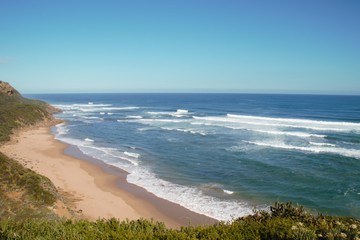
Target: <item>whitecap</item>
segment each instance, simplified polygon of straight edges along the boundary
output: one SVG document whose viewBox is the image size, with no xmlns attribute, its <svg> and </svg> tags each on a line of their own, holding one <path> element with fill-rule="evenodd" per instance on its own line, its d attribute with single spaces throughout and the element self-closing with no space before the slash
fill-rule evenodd
<svg viewBox="0 0 360 240">
<path fill-rule="evenodd" d="M 146 113 L 148 114 L 153 115 L 168 115 L 174 117 L 183 117 L 189 114 L 190 114 L 188 110 L 181 109 L 177 109 L 177 111 L 176 112 L 170 111 L 158 112 L 154 112 L 150 111 Z"/>
<path fill-rule="evenodd" d="M 162 123 L 160 122 L 171 123 L 179 123 L 186 122 L 186 120 L 184 119 L 134 119 L 136 120 L 132 120 L 140 123 L 149 123 L 158 122 Z"/>
<path fill-rule="evenodd" d="M 325 143 L 313 142 L 309 142 L 309 144 L 317 146 L 323 146 L 336 147 L 336 145 L 335 144 Z"/>
<path fill-rule="evenodd" d="M 135 116 L 129 115 L 131 116 L 126 116 L 126 118 L 133 119 L 141 119 L 144 117 L 140 116 Z"/>
<path fill-rule="evenodd" d="M 229 190 L 223 189 L 223 192 L 227 194 L 231 195 L 235 192 Z"/>
<path fill-rule="evenodd" d="M 176 113 L 181 114 L 187 114 L 190 112 L 187 110 L 181 109 L 177 109 Z"/>
<path fill-rule="evenodd" d="M 187 133 L 195 134 L 199 134 L 203 136 L 206 136 L 207 134 L 206 132 L 193 129 L 176 128 L 164 127 L 160 127 L 160 129 L 171 131 L 177 131 Z"/>
<path fill-rule="evenodd" d="M 252 116 L 242 115 L 228 114 L 227 115 L 228 118 L 239 119 L 255 122 L 259 124 L 266 122 L 279 123 L 274 125 L 282 126 L 282 125 L 286 126 L 306 128 L 317 130 L 328 130 L 339 131 L 360 130 L 360 123 L 348 122 L 325 121 L 314 120 L 304 119 L 280 118 Z"/>
<path fill-rule="evenodd" d="M 284 143 L 269 142 L 265 142 L 247 141 L 243 140 L 243 142 L 250 144 L 253 144 L 259 146 L 275 148 L 281 149 L 296 150 L 307 152 L 320 153 L 327 153 L 341 155 L 347 157 L 357 158 L 360 159 L 360 150 L 356 149 L 339 148 L 337 147 L 322 146 L 312 147 L 313 146 L 308 147 L 300 146 L 289 145 Z"/>
<path fill-rule="evenodd" d="M 317 134 L 302 132 L 296 132 L 278 131 L 271 131 L 265 130 L 249 129 L 245 129 L 248 130 L 263 133 L 275 135 L 281 135 L 292 136 L 304 138 L 314 137 L 319 138 L 324 138 L 327 136 L 325 135 Z"/>
<path fill-rule="evenodd" d="M 197 120 L 200 124 L 206 122 L 210 123 L 214 126 L 227 127 L 239 127 L 243 128 L 246 126 L 257 126 L 290 128 L 307 129 L 319 131 L 332 131 L 339 132 L 360 131 L 360 123 L 346 122 L 316 121 L 318 120 L 299 119 L 277 118 L 251 116 L 241 115 L 228 114 L 225 116 L 204 116 L 206 117 L 193 116 L 193 119 Z"/>
<path fill-rule="evenodd" d="M 80 116 L 81 118 L 90 119 L 102 119 L 102 118 L 94 116 Z"/>
<path fill-rule="evenodd" d="M 135 158 L 139 158 L 141 155 L 137 153 L 130 152 L 126 152 L 125 150 L 124 154 L 131 157 Z"/>
</svg>

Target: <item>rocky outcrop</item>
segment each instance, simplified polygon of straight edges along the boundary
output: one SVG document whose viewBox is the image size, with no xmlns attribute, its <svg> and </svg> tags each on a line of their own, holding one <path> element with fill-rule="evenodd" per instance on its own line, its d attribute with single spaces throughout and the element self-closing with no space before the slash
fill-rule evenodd
<svg viewBox="0 0 360 240">
<path fill-rule="evenodd" d="M 8 83 L 0 80 L 0 104 L 12 100 L 10 101 L 15 101 L 23 103 L 35 105 L 40 106 L 46 109 L 46 112 L 50 114 L 51 115 L 55 113 L 59 112 L 62 110 L 56 108 L 53 106 L 47 103 L 42 101 L 29 99 L 22 97 L 22 95 L 13 87 Z"/>
<path fill-rule="evenodd" d="M 12 96 L 21 96 L 19 92 L 8 83 L 6 82 L 0 81 L 0 93 L 7 94 L 5 95 Z"/>
</svg>

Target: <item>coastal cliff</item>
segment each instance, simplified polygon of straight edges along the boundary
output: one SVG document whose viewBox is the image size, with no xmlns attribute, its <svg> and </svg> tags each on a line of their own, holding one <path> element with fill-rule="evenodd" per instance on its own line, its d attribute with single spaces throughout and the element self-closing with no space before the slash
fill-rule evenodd
<svg viewBox="0 0 360 240">
<path fill-rule="evenodd" d="M 21 96 L 19 92 L 10 85 L 9 83 L 5 82 L 4 82 L 0 80 L 0 93 L 3 94 L 7 95 L 8 96 L 12 96 L 19 97 Z"/>
</svg>

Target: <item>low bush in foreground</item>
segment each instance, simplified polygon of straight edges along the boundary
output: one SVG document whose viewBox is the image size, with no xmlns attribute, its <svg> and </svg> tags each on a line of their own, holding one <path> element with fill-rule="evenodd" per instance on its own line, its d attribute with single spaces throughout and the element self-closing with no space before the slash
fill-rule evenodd
<svg viewBox="0 0 360 240">
<path fill-rule="evenodd" d="M 360 239 L 360 224 L 359 220 L 353 218 L 349 218 L 325 216 L 314 216 L 305 212 L 302 207 L 295 207 L 288 203 L 284 204 L 276 203 L 269 212 L 259 211 L 250 216 L 237 219 L 230 223 L 221 222 L 212 226 L 184 227 L 177 229 L 170 229 L 165 227 L 162 223 L 145 220 L 127 221 L 121 221 L 114 219 L 91 221 L 81 220 L 77 221 L 65 220 L 28 219 L 23 221 L 16 221 L 9 219 L 0 221 L 0 238 L 3 239 L 117 239 Z"/>
<path fill-rule="evenodd" d="M 47 216 L 50 212 L 47 207 L 52 206 L 57 199 L 57 192 L 56 188 L 48 178 L 38 174 L 31 170 L 24 167 L 17 162 L 9 158 L 0 152 L 0 219 L 11 217 L 18 219 L 32 217 L 45 214 Z"/>
</svg>

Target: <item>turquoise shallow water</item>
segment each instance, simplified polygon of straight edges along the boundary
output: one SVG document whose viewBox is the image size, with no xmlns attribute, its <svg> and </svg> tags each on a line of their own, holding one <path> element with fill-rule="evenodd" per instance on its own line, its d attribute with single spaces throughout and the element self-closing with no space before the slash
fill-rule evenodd
<svg viewBox="0 0 360 240">
<path fill-rule="evenodd" d="M 63 141 L 77 146 L 84 153 L 121 168 L 129 172 L 128 181 L 143 187 L 161 197 L 178 203 L 192 210 L 218 219 L 225 220 L 251 213 L 254 207 L 265 208 L 276 201 L 290 201 L 302 204 L 310 209 L 328 214 L 360 216 L 360 96 L 275 95 L 237 94 L 52 94 L 50 95 L 27 95 L 30 97 L 47 101 L 64 111 L 56 116 L 63 119 L 67 122 L 57 126 L 55 132 L 57 138 Z"/>
</svg>

